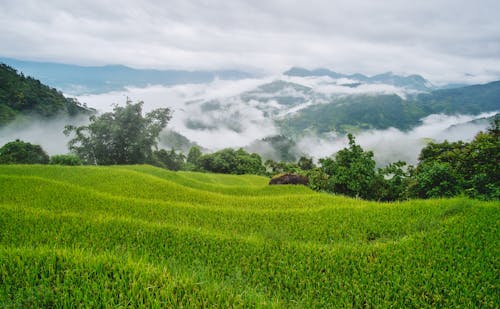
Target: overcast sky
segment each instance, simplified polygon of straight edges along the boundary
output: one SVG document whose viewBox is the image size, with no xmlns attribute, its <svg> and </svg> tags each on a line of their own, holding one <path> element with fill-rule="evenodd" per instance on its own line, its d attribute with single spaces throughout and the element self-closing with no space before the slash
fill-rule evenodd
<svg viewBox="0 0 500 309">
<path fill-rule="evenodd" d="M 86 65 L 117 64 L 147 68 L 206 69 L 238 69 L 268 73 L 278 73 L 292 66 L 303 66 L 308 68 L 325 67 L 341 72 L 373 74 L 389 71 L 406 74 L 417 73 L 437 83 L 465 80 L 481 82 L 500 78 L 500 1 L 496 0 L 408 0 L 345 0 L 309 0 L 305 1 L 281 0 L 207 0 L 129 1 L 81 0 L 77 1 L 63 0 L 0 0 L 0 56 L 31 60 L 41 60 Z"/>
</svg>

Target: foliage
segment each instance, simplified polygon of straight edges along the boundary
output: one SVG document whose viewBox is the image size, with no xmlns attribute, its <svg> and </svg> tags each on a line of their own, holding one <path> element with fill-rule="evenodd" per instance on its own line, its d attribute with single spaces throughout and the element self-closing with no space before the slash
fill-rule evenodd
<svg viewBox="0 0 500 309">
<path fill-rule="evenodd" d="M 168 151 L 164 149 L 162 149 L 153 152 L 153 157 L 154 157 L 153 161 L 155 165 L 171 170 L 176 171 L 183 169 L 184 165 L 185 157 L 181 152 L 177 153 L 172 149 Z"/>
<path fill-rule="evenodd" d="M 203 170 L 216 173 L 239 174 L 246 174 L 265 175 L 265 169 L 262 163 L 261 157 L 255 153 L 250 154 L 241 148 L 237 150 L 228 148 L 209 154 L 205 154 L 198 158 L 198 166 Z"/>
<path fill-rule="evenodd" d="M 386 167 L 378 169 L 378 175 L 376 178 L 375 188 L 373 190 L 378 200 L 387 201 L 402 200 L 407 197 L 407 190 L 410 179 L 410 171 L 414 168 L 411 166 L 406 169 L 406 162 L 402 161 L 397 161 L 386 166 Z"/>
<path fill-rule="evenodd" d="M 61 154 L 59 155 L 55 155 L 50 157 L 50 164 L 61 165 L 68 165 L 73 166 L 78 165 L 82 165 L 82 161 L 81 160 L 78 156 L 70 154 Z"/>
<path fill-rule="evenodd" d="M 493 120 L 492 126 L 485 132 L 480 132 L 469 144 L 461 141 L 451 143 L 447 141 L 440 143 L 431 143 L 422 149 L 419 159 L 419 164 L 415 170 L 413 179 L 409 188 L 410 197 L 426 197 L 449 196 L 460 193 L 464 193 L 471 197 L 483 199 L 500 199 L 500 170 L 499 166 L 500 158 L 500 151 L 499 116 Z"/>
<path fill-rule="evenodd" d="M 336 153 L 334 158 L 324 158 L 319 160 L 322 169 L 329 177 L 327 188 L 328 191 L 354 197 L 359 197 L 367 199 L 373 198 L 373 185 L 376 179 L 375 162 L 373 158 L 373 152 L 369 151 L 364 151 L 361 146 L 357 145 L 353 134 L 348 134 L 349 144 L 348 148 L 344 148 Z"/>
<path fill-rule="evenodd" d="M 409 187 L 410 196 L 413 197 L 424 198 L 451 197 L 457 195 L 461 192 L 463 180 L 453 169 L 449 163 L 432 162 L 424 164 L 418 166 L 418 172 L 415 176 L 414 181 Z"/>
<path fill-rule="evenodd" d="M 11 121 L 19 114 L 32 114 L 45 117 L 49 117 L 64 114 L 72 116 L 80 114 L 88 114 L 94 112 L 74 99 L 64 97 L 62 93 L 41 83 L 39 80 L 19 74 L 16 70 L 4 64 L 0 63 L 0 126 L 7 124 Z"/>
<path fill-rule="evenodd" d="M 191 165 L 194 166 L 198 166 L 199 164 L 199 160 L 202 155 L 202 153 L 199 147 L 197 146 L 192 146 L 189 151 L 186 159 L 186 163 Z"/>
<path fill-rule="evenodd" d="M 17 140 L 7 143 L 2 147 L 0 149 L 0 164 L 45 164 L 49 163 L 49 157 L 45 151 L 41 147 L 41 146 L 22 141 L 18 139 Z"/>
<path fill-rule="evenodd" d="M 369 202 L 319 193 L 302 186 L 267 186 L 268 178 L 249 175 L 240 176 L 189 172 L 174 172 L 149 166 L 70 167 L 4 165 L 0 171 L 0 307 L 70 307 L 76 304 L 83 307 L 173 307 L 196 308 L 213 307 L 342 308 L 347 307 L 494 308 L 498 305 L 499 204 L 461 198 L 403 202 L 395 204 Z"/>
<path fill-rule="evenodd" d="M 304 156 L 301 156 L 298 161 L 297 164 L 298 167 L 302 170 L 307 171 L 312 170 L 315 166 L 312 158 Z"/>
<path fill-rule="evenodd" d="M 105 113 L 99 116 L 91 116 L 89 125 L 77 127 L 73 126 L 67 126 L 64 133 L 69 136 L 73 131 L 75 136 L 68 144 L 71 151 L 83 159 L 84 163 L 101 165 L 124 164 L 134 164 L 150 162 L 152 158 L 153 147 L 157 146 L 157 141 L 159 134 L 171 118 L 171 113 L 169 108 L 160 108 L 147 113 L 145 117 L 142 116 L 142 110 L 143 102 L 133 103 L 127 99 L 125 107 L 115 106 L 112 112 Z"/>
</svg>

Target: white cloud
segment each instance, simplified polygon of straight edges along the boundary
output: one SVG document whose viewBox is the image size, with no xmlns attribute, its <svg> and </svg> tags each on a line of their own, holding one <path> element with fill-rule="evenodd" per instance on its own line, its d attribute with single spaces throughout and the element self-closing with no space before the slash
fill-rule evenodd
<svg viewBox="0 0 500 309">
<path fill-rule="evenodd" d="M 243 0 L 223 1 L 172 0 L 167 2 L 150 1 L 45 1 L 19 0 L 0 2 L 0 40 L 4 43 L 0 47 L 0 55 L 17 58 L 87 64 L 102 64 L 119 63 L 137 67 L 195 69 L 211 69 L 234 68 L 278 73 L 294 65 L 310 67 L 329 67 L 345 73 L 359 72 L 373 74 L 391 70 L 397 73 L 419 73 L 436 83 L 468 80 L 480 82 L 498 78 L 500 74 L 500 20 L 497 15 L 500 10 L 500 2 L 493 0 L 474 2 L 462 0 L 410 1 L 389 0 L 381 2 L 356 0 L 290 1 L 248 1 Z"/>
</svg>

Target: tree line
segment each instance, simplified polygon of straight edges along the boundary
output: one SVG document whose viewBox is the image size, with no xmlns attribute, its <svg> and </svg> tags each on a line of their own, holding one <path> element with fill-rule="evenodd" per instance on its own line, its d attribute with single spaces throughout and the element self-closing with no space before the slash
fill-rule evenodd
<svg viewBox="0 0 500 309">
<path fill-rule="evenodd" d="M 376 168 L 373 152 L 364 150 L 356 141 L 354 135 L 348 134 L 348 146 L 329 157 L 321 158 L 316 165 L 312 158 L 302 157 L 296 162 L 263 161 L 259 154 L 247 152 L 243 149 L 225 149 L 211 153 L 203 153 L 198 146 L 191 147 L 187 155 L 177 151 L 157 148 L 158 136 L 171 118 L 171 111 L 167 108 L 156 109 L 142 116 L 143 102 L 133 103 L 128 99 L 124 107 L 115 106 L 112 112 L 90 117 L 90 123 L 84 127 L 66 126 L 64 133 L 73 136 L 68 145 L 71 154 L 49 157 L 40 146 L 17 140 L 6 144 L 0 150 L 0 164 L 28 163 L 77 165 L 82 164 L 104 165 L 127 164 L 149 164 L 176 171 L 182 170 L 234 174 L 253 174 L 271 177 L 285 173 L 299 174 L 308 177 L 309 187 L 315 190 L 371 200 L 388 201 L 422 198 L 450 197 L 458 195 L 464 195 L 474 198 L 500 200 L 500 119 L 497 115 L 488 131 L 478 133 L 471 142 L 454 142 L 430 143 L 422 149 L 417 166 L 408 165 L 401 161 L 392 163 L 383 168 Z"/>
</svg>

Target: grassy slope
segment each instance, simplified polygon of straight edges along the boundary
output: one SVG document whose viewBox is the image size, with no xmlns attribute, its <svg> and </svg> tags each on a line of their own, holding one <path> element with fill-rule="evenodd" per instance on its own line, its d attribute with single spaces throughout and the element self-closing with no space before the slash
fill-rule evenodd
<svg viewBox="0 0 500 309">
<path fill-rule="evenodd" d="M 436 200 L 386 204 L 367 202 L 315 193 L 303 187 L 267 187 L 267 179 L 255 176 L 236 176 L 167 171 L 148 166 L 104 167 L 0 166 L 0 308 L 7 305 L 36 306 L 63 306 L 71 304 L 162 307 L 169 306 L 276 306 L 280 307 L 343 306 L 433 306 L 496 307 L 499 303 L 499 205 L 465 199 Z"/>
</svg>

